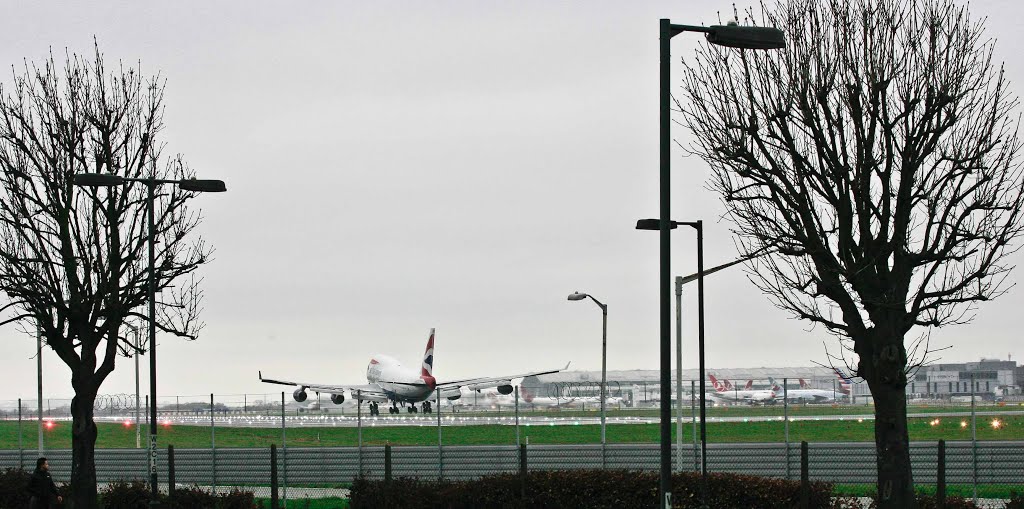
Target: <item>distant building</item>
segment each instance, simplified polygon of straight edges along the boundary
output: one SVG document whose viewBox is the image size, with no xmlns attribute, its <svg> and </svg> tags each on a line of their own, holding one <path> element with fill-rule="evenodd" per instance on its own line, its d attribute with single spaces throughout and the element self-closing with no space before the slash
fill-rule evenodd
<svg viewBox="0 0 1024 509">
<path fill-rule="evenodd" d="M 982 359 L 976 362 L 927 365 L 910 374 L 906 391 L 910 398 L 941 399 L 972 395 L 971 383 L 974 382 L 973 394 L 985 399 L 998 399 L 1020 395 L 1024 379 L 1024 367 L 1011 360 Z M 734 387 L 742 389 L 749 379 L 756 390 L 770 387 L 769 378 L 781 385 L 784 381 L 789 389 L 799 389 L 802 380 L 806 387 L 833 391 L 837 400 L 855 403 L 870 403 L 871 398 L 869 386 L 860 378 L 852 377 L 853 384 L 846 385 L 830 367 L 813 366 L 807 367 L 710 368 L 705 371 L 722 380 L 730 380 Z M 565 371 L 559 373 L 525 378 L 522 385 L 543 396 L 565 398 L 594 397 L 600 393 L 601 371 Z M 609 370 L 607 374 L 608 394 L 625 398 L 635 405 L 653 404 L 660 400 L 660 374 L 658 370 Z M 684 369 L 682 373 L 684 398 L 690 399 L 691 388 L 699 393 L 698 369 Z M 671 392 L 674 398 L 676 392 L 675 373 L 673 368 Z M 706 380 L 706 391 L 714 394 L 715 388 Z M 846 366 L 839 369 L 850 377 Z"/>
</svg>

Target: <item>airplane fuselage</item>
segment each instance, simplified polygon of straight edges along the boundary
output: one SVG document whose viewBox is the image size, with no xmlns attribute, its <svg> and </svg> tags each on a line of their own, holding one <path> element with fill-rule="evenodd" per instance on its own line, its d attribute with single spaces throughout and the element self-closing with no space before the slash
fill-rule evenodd
<svg viewBox="0 0 1024 509">
<path fill-rule="evenodd" d="M 397 360 L 389 356 L 378 354 L 373 356 L 367 368 L 366 378 L 369 384 L 379 386 L 388 396 L 390 400 L 403 403 L 414 403 L 424 401 L 431 397 L 435 383 L 433 377 L 421 374 L 410 368 L 404 366 Z"/>
</svg>

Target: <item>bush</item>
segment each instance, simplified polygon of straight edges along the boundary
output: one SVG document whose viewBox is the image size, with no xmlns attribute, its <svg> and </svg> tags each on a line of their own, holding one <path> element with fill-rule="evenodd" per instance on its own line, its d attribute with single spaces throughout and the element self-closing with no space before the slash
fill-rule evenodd
<svg viewBox="0 0 1024 509">
<path fill-rule="evenodd" d="M 136 480 L 121 480 L 110 483 L 98 493 L 101 507 L 112 509 L 144 509 L 148 508 L 150 499 L 150 491 L 148 486 L 144 481 Z"/>
<path fill-rule="evenodd" d="M 356 479 L 350 493 L 351 508 L 397 507 L 408 508 L 466 508 L 485 507 L 508 508 L 524 507 L 537 508 L 568 508 L 577 507 L 630 509 L 657 506 L 658 476 L 657 472 L 641 472 L 618 470 L 575 470 L 570 471 L 536 471 L 528 473 L 525 499 L 521 493 L 521 482 L 518 474 L 503 474 L 487 476 L 471 481 L 430 481 L 407 478 L 395 479 L 386 490 L 383 481 Z M 756 507 L 767 509 L 788 509 L 798 505 L 800 498 L 800 482 L 777 479 L 718 473 L 709 475 L 708 484 L 710 508 Z M 673 507 L 683 509 L 700 507 L 700 474 L 681 473 L 673 475 Z M 831 484 L 812 481 L 810 494 L 811 508 L 832 508 Z"/>
<path fill-rule="evenodd" d="M 1024 494 L 1013 491 L 1010 496 L 1009 500 L 1005 507 L 1007 509 L 1024 509 Z"/>
<path fill-rule="evenodd" d="M 178 509 L 252 509 L 256 507 L 253 494 L 235 489 L 229 493 L 219 495 L 215 495 L 194 485 L 190 487 L 176 490 L 173 498 L 169 498 L 165 495 L 159 496 L 163 507 Z M 149 509 L 150 491 L 146 481 L 134 480 L 113 482 L 100 492 L 101 507 L 108 509 Z"/>
<path fill-rule="evenodd" d="M 187 488 L 176 488 L 174 494 L 173 498 L 168 499 L 167 507 L 175 509 L 204 508 L 216 508 L 217 496 L 194 485 Z"/>
<path fill-rule="evenodd" d="M 29 502 L 29 497 L 27 490 L 30 474 L 24 470 L 9 468 L 0 472 L 0 507 L 5 508 L 10 508 L 27 507 Z"/>
</svg>

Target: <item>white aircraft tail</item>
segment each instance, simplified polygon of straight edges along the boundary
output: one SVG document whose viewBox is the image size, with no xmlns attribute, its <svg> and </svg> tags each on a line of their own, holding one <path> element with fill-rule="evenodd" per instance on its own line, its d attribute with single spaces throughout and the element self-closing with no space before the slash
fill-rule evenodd
<svg viewBox="0 0 1024 509">
<path fill-rule="evenodd" d="M 423 359 L 421 371 L 421 376 L 432 377 L 432 372 L 433 355 L 434 345 L 435 329 L 431 327 L 429 337 Z"/>
</svg>

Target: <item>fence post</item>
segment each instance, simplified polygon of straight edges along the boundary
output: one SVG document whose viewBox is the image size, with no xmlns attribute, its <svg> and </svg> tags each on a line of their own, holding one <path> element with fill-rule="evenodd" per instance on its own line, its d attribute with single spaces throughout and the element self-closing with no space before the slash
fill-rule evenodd
<svg viewBox="0 0 1024 509">
<path fill-rule="evenodd" d="M 390 444 L 386 443 L 384 450 L 384 473 L 385 485 L 386 491 L 390 486 L 392 478 L 392 449 Z"/>
<path fill-rule="evenodd" d="M 945 441 L 941 438 L 938 442 L 937 461 L 937 477 L 936 500 L 939 509 L 943 509 L 945 506 L 946 492 L 946 478 Z"/>
<path fill-rule="evenodd" d="M 441 419 L 440 388 L 436 388 L 436 397 L 438 405 L 436 413 L 437 418 L 438 440 L 438 479 L 439 481 L 443 480 L 443 459 L 442 436 Z"/>
<path fill-rule="evenodd" d="M 700 467 L 698 441 L 698 436 L 697 432 L 698 428 L 697 421 L 695 380 L 691 380 L 691 411 L 693 435 L 693 448 L 694 470 L 696 472 L 700 471 Z"/>
<path fill-rule="evenodd" d="M 520 470 L 521 498 L 525 504 L 526 496 L 527 475 L 528 469 L 527 446 L 525 443 L 520 445 L 519 450 Z"/>
<path fill-rule="evenodd" d="M 809 502 L 809 464 L 808 443 L 805 441 L 801 441 L 801 476 L 800 499 L 800 508 L 807 509 L 810 507 Z"/>
<path fill-rule="evenodd" d="M 215 438 L 214 409 L 215 411 L 214 400 L 214 396 L 211 392 L 210 397 L 210 413 L 211 435 L 212 470 L 212 493 L 216 496 L 217 488 L 217 454 Z"/>
<path fill-rule="evenodd" d="M 791 480 L 790 451 L 789 426 L 788 393 L 788 378 L 784 378 L 783 381 L 784 416 L 784 433 L 786 456 L 785 476 L 787 480 Z"/>
<path fill-rule="evenodd" d="M 972 500 L 976 505 L 978 501 L 977 491 L 978 479 L 978 455 L 976 431 L 976 422 L 975 385 L 975 375 L 972 371 L 970 378 L 971 388 L 971 431 L 972 453 L 972 489 L 973 493 Z"/>
<path fill-rule="evenodd" d="M 19 397 L 18 402 L 18 440 L 19 462 L 19 468 L 24 469 L 23 453 L 22 430 L 22 401 Z"/>
<path fill-rule="evenodd" d="M 168 449 L 168 456 L 167 460 L 168 468 L 168 492 L 169 498 L 173 499 L 175 494 L 175 484 L 176 480 L 175 471 L 175 463 L 174 446 L 169 444 Z"/>
<path fill-rule="evenodd" d="M 271 444 L 270 454 L 271 468 L 270 472 L 271 478 L 271 509 L 279 509 L 278 481 L 277 460 L 277 449 L 276 444 Z"/>
<path fill-rule="evenodd" d="M 287 475 L 287 451 L 286 428 L 286 417 L 285 396 L 285 392 L 281 392 L 281 415 L 282 437 L 282 467 L 283 481 L 282 490 L 283 506 L 287 508 L 287 486 L 288 482 Z"/>
</svg>

